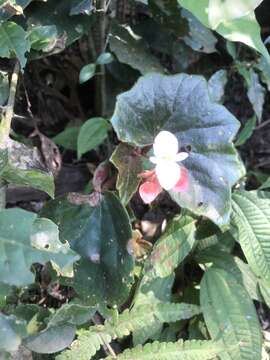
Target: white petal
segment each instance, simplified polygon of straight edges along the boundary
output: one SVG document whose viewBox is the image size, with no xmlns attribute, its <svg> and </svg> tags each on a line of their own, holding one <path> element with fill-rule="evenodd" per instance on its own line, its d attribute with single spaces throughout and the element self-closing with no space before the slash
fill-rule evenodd
<svg viewBox="0 0 270 360">
<path fill-rule="evenodd" d="M 185 152 L 182 152 L 178 153 L 175 157 L 175 161 L 178 162 L 185 160 L 189 155 L 189 154 Z"/>
<path fill-rule="evenodd" d="M 180 167 L 177 163 L 173 162 L 159 162 L 156 167 L 155 171 L 160 184 L 162 188 L 166 189 L 164 190 L 169 190 L 173 188 L 177 183 L 180 177 L 181 173 Z"/>
<path fill-rule="evenodd" d="M 156 157 L 152 156 L 148 159 L 153 163 L 156 164 L 158 163 L 158 159 Z"/>
<path fill-rule="evenodd" d="M 178 141 L 175 135 L 167 131 L 161 131 L 156 137 L 154 141 L 153 150 L 154 148 L 154 155 L 157 157 L 171 156 L 175 156 L 177 154 L 178 150 Z"/>
</svg>

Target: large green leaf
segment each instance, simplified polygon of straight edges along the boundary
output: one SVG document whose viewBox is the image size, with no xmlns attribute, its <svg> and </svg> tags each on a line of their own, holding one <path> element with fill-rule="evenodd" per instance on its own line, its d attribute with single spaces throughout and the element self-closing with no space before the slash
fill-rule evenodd
<svg viewBox="0 0 270 360">
<path fill-rule="evenodd" d="M 46 167 L 37 148 L 31 148 L 19 142 L 8 139 L 7 148 L 2 153 L 5 163 L 1 175 L 4 180 L 11 184 L 29 186 L 45 192 L 52 197 L 54 197 L 54 178 L 51 172 Z"/>
<path fill-rule="evenodd" d="M 72 248 L 80 254 L 83 258 L 80 262 L 76 264 L 74 281 L 72 284 L 79 295 L 85 299 L 90 303 L 94 304 L 105 301 L 112 303 L 116 303 L 123 302 L 128 295 L 129 285 L 132 279 L 130 275 L 133 268 L 133 260 L 127 250 L 127 246 L 128 242 L 131 237 L 131 228 L 127 212 L 123 207 L 117 197 L 112 193 L 107 192 L 103 195 L 95 195 L 100 198 L 95 205 L 91 205 L 87 202 L 76 205 L 67 199 L 63 198 L 50 202 L 45 208 L 42 214 L 52 218 L 59 226 L 60 234 L 60 238 L 69 242 Z M 77 195 L 77 203 L 80 202 L 80 195 Z"/>
<path fill-rule="evenodd" d="M 248 265 L 239 258 L 231 255 L 222 251 L 217 251 L 217 249 L 211 249 L 211 248 L 202 252 L 196 257 L 198 262 L 201 263 L 208 264 L 206 263 L 212 264 L 217 268 L 223 269 L 229 273 L 241 284 L 245 287 L 250 297 L 254 300 L 261 301 L 262 299 L 259 292 L 258 285 L 258 280 L 250 269 Z"/>
<path fill-rule="evenodd" d="M 240 18 L 254 11 L 260 4 L 264 0 L 238 0 L 236 5 L 235 0 L 209 0 L 208 14 L 210 26 L 214 29 L 216 29 L 220 23 L 227 22 L 236 19 Z"/>
<path fill-rule="evenodd" d="M 189 187 L 187 191 L 178 194 L 171 192 L 172 198 L 181 206 L 189 209 L 198 214 L 206 216 L 220 226 L 228 223 L 231 206 L 230 200 L 231 196 L 231 187 L 243 173 L 243 169 L 232 143 L 234 137 L 239 127 L 239 123 L 232 114 L 221 105 L 213 103 L 209 96 L 208 85 L 204 78 L 200 76 L 189 76 L 184 74 L 171 76 L 167 76 L 156 74 L 150 74 L 141 78 L 131 90 L 118 96 L 115 112 L 112 118 L 112 123 L 120 140 L 141 147 L 153 144 L 155 136 L 162 130 L 168 130 L 177 136 L 181 149 L 189 151 L 189 157 L 182 163 L 188 169 L 188 177 Z"/>
<path fill-rule="evenodd" d="M 210 268 L 204 275 L 201 284 L 201 289 L 200 293 L 201 301 L 201 305 L 205 321 L 210 334 L 214 338 L 221 337 L 227 347 L 233 346 L 233 349 L 226 354 L 219 356 L 223 360 L 261 360 L 262 342 L 261 331 L 255 308 L 248 294 L 242 284 L 238 282 L 234 276 L 222 269 L 214 268 Z"/>
<path fill-rule="evenodd" d="M 170 222 L 165 232 L 157 242 L 145 265 L 145 281 L 148 279 L 152 279 L 158 277 L 166 277 L 172 274 L 176 267 L 182 262 L 192 249 L 195 243 L 195 220 L 190 217 L 178 217 Z"/>
<path fill-rule="evenodd" d="M 49 261 L 53 261 L 60 268 L 64 268 L 74 261 L 79 258 L 66 245 L 62 244 L 55 237 L 51 238 L 51 226 L 54 226 L 56 231 L 58 231 L 56 225 L 45 219 L 45 224 L 41 219 L 36 220 L 37 215 L 17 208 L 2 210 L 0 213 L 0 266 L 0 281 L 11 285 L 22 286 L 32 283 L 34 280 L 34 275 L 30 270 L 32 263 L 39 263 L 43 264 Z"/>
<path fill-rule="evenodd" d="M 132 196 L 136 191 L 140 182 L 138 174 L 142 172 L 142 162 L 141 157 L 136 155 L 134 152 L 134 148 L 126 144 L 121 143 L 117 147 L 111 156 L 110 160 L 115 166 L 118 170 L 118 174 L 116 186 L 119 192 L 119 196 L 123 204 L 127 205 L 129 201 Z"/>
<path fill-rule="evenodd" d="M 233 41 L 242 42 L 260 52 L 267 60 L 269 63 L 270 58 L 267 50 L 262 41 L 260 31 L 260 27 L 256 19 L 254 12 L 251 11 L 247 14 L 243 14 L 243 16 L 239 18 L 233 18 L 222 22 L 214 29 L 221 35 L 228 40 Z M 181 6 L 182 6 L 194 14 L 204 25 L 208 27 L 213 28 L 209 23 L 208 12 L 210 0 L 200 0 L 200 3 L 196 0 L 178 0 Z M 233 5 L 233 9 L 237 9 L 237 5 Z M 244 3 L 245 0 L 242 0 L 241 3 Z"/>
<path fill-rule="evenodd" d="M 63 39 L 62 50 L 68 45 L 80 38 L 84 34 L 88 32 L 93 21 L 92 16 L 84 15 L 70 16 L 70 12 L 74 12 L 74 4 L 70 1 L 63 0 L 59 0 L 56 2 L 53 0 L 48 0 L 45 2 L 35 2 L 29 7 L 25 11 L 26 18 L 29 25 L 37 25 L 41 26 L 48 25 L 54 25 L 57 27 L 58 35 L 63 35 Z"/>
<path fill-rule="evenodd" d="M 6 316 L 0 313 L 0 354 L 2 352 L 1 351 L 5 351 L 9 352 L 16 351 L 17 349 L 21 343 L 22 337 L 26 335 L 26 323 L 25 321 L 16 319 L 16 317 L 12 315 L 10 316 Z"/>
<path fill-rule="evenodd" d="M 17 57 L 20 62 L 22 67 L 24 67 L 27 61 L 25 55 L 30 49 L 30 42 L 27 38 L 27 33 L 20 26 L 13 22 L 4 22 L 0 24 L 0 56 L 9 58 L 13 57 Z"/>
<path fill-rule="evenodd" d="M 234 235 L 240 244 L 242 249 L 253 272 L 270 286 L 270 245 L 269 241 L 270 227 L 270 199 L 262 199 L 257 196 L 256 192 L 238 191 L 233 194 L 233 208 L 232 219 L 233 225 L 237 228 L 237 232 Z"/>
<path fill-rule="evenodd" d="M 117 57 L 119 61 L 129 65 L 143 74 L 156 71 L 157 72 L 163 73 L 164 71 L 161 65 L 156 57 L 152 55 L 146 44 L 139 36 L 134 33 L 130 27 L 120 26 L 114 26 L 112 27 L 110 39 L 110 48 L 114 53 Z"/>
</svg>

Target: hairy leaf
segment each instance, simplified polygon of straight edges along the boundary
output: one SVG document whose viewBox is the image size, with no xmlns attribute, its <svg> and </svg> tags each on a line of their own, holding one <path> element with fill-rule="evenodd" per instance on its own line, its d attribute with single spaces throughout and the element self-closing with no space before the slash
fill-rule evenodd
<svg viewBox="0 0 270 360">
<path fill-rule="evenodd" d="M 221 355 L 225 352 L 225 348 L 223 344 L 218 342 L 210 341 L 204 341 L 196 340 L 186 341 L 180 340 L 174 343 L 170 342 L 159 343 L 161 342 L 156 342 L 142 346 L 140 345 L 132 349 L 125 350 L 122 354 L 117 355 L 116 359 L 123 360 L 140 359 L 149 360 L 209 360 Z M 110 356 L 105 358 L 107 360 L 111 360 L 114 358 Z"/>
<path fill-rule="evenodd" d="M 228 350 L 227 354 L 220 355 L 221 360 L 261 360 L 262 342 L 261 331 L 255 308 L 248 294 L 242 284 L 238 282 L 234 276 L 222 269 L 212 267 L 205 273 L 201 282 L 201 289 L 200 294 L 202 310 L 206 324 L 211 336 L 214 338 L 221 337 L 226 347 L 234 346 L 234 349 Z"/>
<path fill-rule="evenodd" d="M 199 313 L 201 311 L 197 305 L 165 303 L 155 303 L 151 305 L 147 304 L 136 308 L 130 311 L 126 310 L 115 320 L 107 320 L 104 325 L 91 326 L 89 330 L 81 330 L 76 341 L 72 344 L 71 349 L 64 352 L 57 357 L 57 360 L 68 360 L 74 359 L 87 360 L 96 353 L 104 342 L 110 343 L 113 339 L 120 338 L 127 336 L 133 331 L 143 329 L 144 327 L 157 322 L 164 323 L 177 321 L 177 320 L 189 318 Z"/>
<path fill-rule="evenodd" d="M 233 204 L 232 223 L 237 228 L 237 232 L 235 235 L 236 239 L 240 244 L 243 251 L 251 268 L 256 275 L 270 285 L 270 247 L 269 243 L 270 221 L 270 199 L 262 199 L 257 196 L 256 192 L 238 191 L 233 194 Z"/>
<path fill-rule="evenodd" d="M 250 297 L 254 300 L 260 301 L 262 300 L 258 289 L 258 280 L 250 269 L 248 265 L 239 258 L 231 255 L 222 251 L 217 252 L 216 250 L 209 249 L 199 254 L 197 258 L 198 262 L 203 263 L 208 263 L 212 264 L 217 268 L 223 269 L 229 273 L 237 279 L 238 283 L 243 285 L 247 291 Z"/>
<path fill-rule="evenodd" d="M 156 74 L 150 74 L 141 78 L 131 90 L 118 96 L 116 107 L 112 120 L 113 127 L 122 141 L 141 147 L 153 144 L 155 136 L 162 130 L 168 130 L 177 136 L 181 149 L 189 151 L 189 157 L 182 163 L 188 171 L 188 191 L 179 193 L 169 192 L 173 199 L 181 206 L 201 215 L 208 217 L 218 225 L 223 225 L 228 223 L 231 206 L 230 200 L 231 196 L 231 187 L 243 173 L 243 169 L 232 143 L 233 138 L 239 127 L 238 121 L 222 105 L 216 104 L 210 99 L 207 82 L 201 76 L 189 76 L 184 74 L 172 76 L 167 76 Z"/>
</svg>

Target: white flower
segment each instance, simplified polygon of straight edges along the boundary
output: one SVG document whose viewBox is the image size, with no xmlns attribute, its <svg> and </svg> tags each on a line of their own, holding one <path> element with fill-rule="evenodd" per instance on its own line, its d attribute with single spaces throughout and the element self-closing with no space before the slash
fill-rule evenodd
<svg viewBox="0 0 270 360">
<path fill-rule="evenodd" d="M 159 182 L 162 187 L 166 190 L 171 190 L 177 183 L 180 179 L 181 175 L 181 166 L 177 163 L 184 160 L 188 157 L 188 153 L 184 152 L 178 153 L 179 147 L 178 141 L 175 135 L 167 131 L 161 131 L 156 137 L 153 144 L 154 156 L 150 157 L 150 161 L 156 165 L 155 171 Z"/>
</svg>

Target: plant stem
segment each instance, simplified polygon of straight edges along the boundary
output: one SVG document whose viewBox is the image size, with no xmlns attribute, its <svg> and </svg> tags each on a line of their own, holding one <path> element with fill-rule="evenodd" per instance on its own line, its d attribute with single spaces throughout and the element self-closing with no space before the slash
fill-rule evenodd
<svg viewBox="0 0 270 360">
<path fill-rule="evenodd" d="M 97 77 L 96 80 L 96 101 L 98 113 L 102 116 L 106 116 L 106 77 L 105 66 L 103 65 L 99 65 L 101 76 Z M 99 28 L 99 44 L 97 44 L 98 54 L 99 55 L 104 51 L 104 47 L 106 40 L 106 0 L 100 0 L 99 3 L 99 9 L 97 10 L 100 10 L 98 17 L 99 16 L 98 26 Z"/>
<path fill-rule="evenodd" d="M 16 92 L 19 74 L 20 68 L 19 62 L 16 62 L 13 73 L 11 79 L 10 86 L 10 90 L 9 97 L 5 113 L 3 117 L 2 117 L 0 129 L 0 148 L 6 148 L 7 142 L 9 138 L 10 129 L 11 127 L 11 123 L 14 113 L 14 108 Z"/>
</svg>

